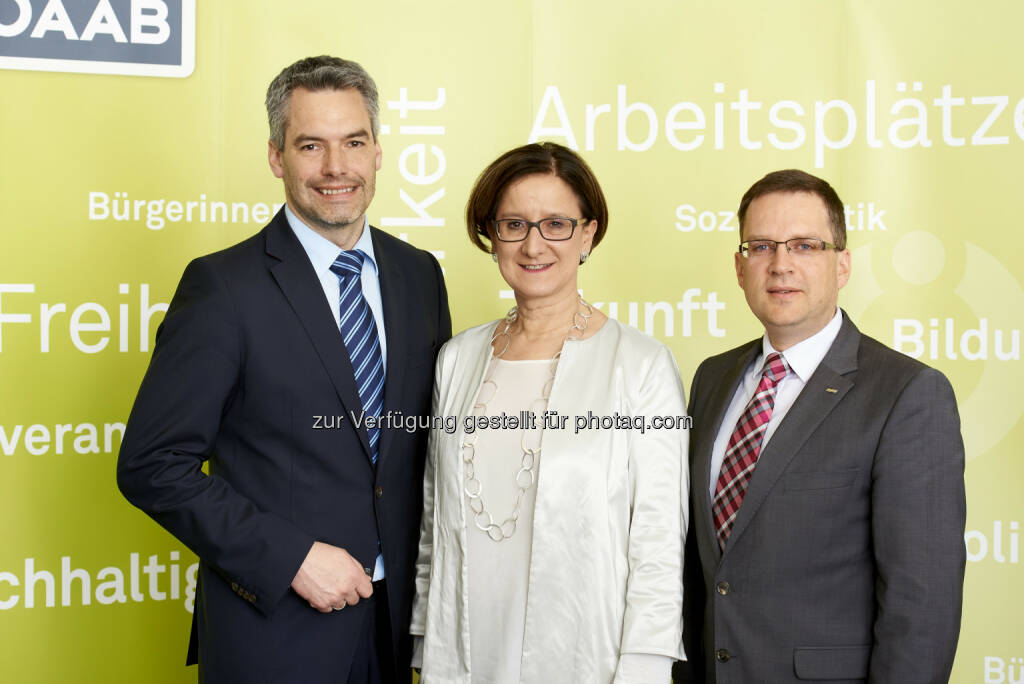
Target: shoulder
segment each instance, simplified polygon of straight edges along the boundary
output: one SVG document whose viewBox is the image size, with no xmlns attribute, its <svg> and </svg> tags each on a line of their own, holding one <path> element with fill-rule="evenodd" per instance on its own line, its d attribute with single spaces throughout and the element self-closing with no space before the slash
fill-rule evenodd
<svg viewBox="0 0 1024 684">
<path fill-rule="evenodd" d="M 375 251 L 379 252 L 379 256 L 385 259 L 395 260 L 407 264 L 415 264 L 431 268 L 436 267 L 436 260 L 430 252 L 416 247 L 400 239 L 393 236 L 387 232 L 374 226 L 370 226 L 371 234 Z"/>
<path fill-rule="evenodd" d="M 178 293 L 191 292 L 197 293 L 212 290 L 227 290 L 229 282 L 257 264 L 262 263 L 261 255 L 264 250 L 264 242 L 262 233 L 258 233 L 232 246 L 194 258 L 186 265 L 178 286 Z"/>
<path fill-rule="evenodd" d="M 479 360 L 482 356 L 489 356 L 491 352 L 490 342 L 495 326 L 501 321 L 491 321 L 486 323 L 469 328 L 455 335 L 444 344 L 439 351 L 436 365 L 439 372 L 443 375 L 450 375 L 453 371 L 457 364 L 463 364 Z"/>
<path fill-rule="evenodd" d="M 678 377 L 679 373 L 677 364 L 672 350 L 662 342 L 630 325 L 621 322 L 615 319 L 608 318 L 600 330 L 583 342 L 604 348 L 612 352 L 609 358 L 610 362 L 629 369 L 630 374 L 642 379 L 652 375 L 660 375 L 670 372 Z"/>
<path fill-rule="evenodd" d="M 860 338 L 858 350 L 858 366 L 861 371 L 876 368 L 883 369 L 886 374 L 902 374 L 913 375 L 931 369 L 927 365 L 907 355 L 895 350 L 874 338 L 860 332 Z"/>
<path fill-rule="evenodd" d="M 621 402 L 642 413 L 657 405 L 658 410 L 674 415 L 680 415 L 684 412 L 685 394 L 677 363 L 672 350 L 660 341 L 630 325 L 609 318 L 593 336 L 582 341 L 576 353 L 561 358 L 572 369 L 567 372 L 566 381 L 579 388 L 582 397 L 592 403 L 603 399 L 588 395 L 587 387 L 593 388 L 593 378 L 605 377 L 607 390 L 600 392 L 614 398 L 613 404 Z"/>
<path fill-rule="evenodd" d="M 186 268 L 186 273 L 193 272 L 211 271 L 222 274 L 231 273 L 264 264 L 266 248 L 266 228 L 264 230 L 233 245 L 225 248 L 193 259 Z"/>
<path fill-rule="evenodd" d="M 653 357 L 665 354 L 671 355 L 671 350 L 662 342 L 630 325 L 621 322 L 612 318 L 608 318 L 600 330 L 596 332 L 592 338 L 596 344 L 616 345 L 620 353 L 635 355 L 641 357 Z"/>
<path fill-rule="evenodd" d="M 875 339 L 861 333 L 857 356 L 858 382 L 868 382 L 876 386 L 876 391 L 884 391 L 895 396 L 909 388 L 928 386 L 932 391 L 938 388 L 952 392 L 950 382 L 942 372 L 924 363 L 895 350 Z"/>
<path fill-rule="evenodd" d="M 710 392 L 714 390 L 722 379 L 736 373 L 737 365 L 756 354 L 762 343 L 762 338 L 756 338 L 736 347 L 704 359 L 698 366 L 695 372 L 690 385 L 691 399 L 698 404 L 708 397 Z"/>
<path fill-rule="evenodd" d="M 439 356 L 454 358 L 469 353 L 478 354 L 484 351 L 489 352 L 489 344 L 496 326 L 500 323 L 499 319 L 465 329 L 454 336 L 442 346 Z"/>
<path fill-rule="evenodd" d="M 697 373 L 721 373 L 733 368 L 738 361 L 751 353 L 755 347 L 759 347 L 762 342 L 762 338 L 757 338 L 721 353 L 712 356 L 705 359 L 699 365 Z"/>
</svg>

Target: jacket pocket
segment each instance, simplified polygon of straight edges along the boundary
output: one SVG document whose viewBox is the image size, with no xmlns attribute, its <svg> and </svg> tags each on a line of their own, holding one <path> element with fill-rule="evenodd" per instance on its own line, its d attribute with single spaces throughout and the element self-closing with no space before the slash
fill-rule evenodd
<svg viewBox="0 0 1024 684">
<path fill-rule="evenodd" d="M 833 489 L 850 486 L 854 482 L 859 471 L 856 469 L 851 470 L 804 472 L 793 472 L 784 476 L 785 491 Z"/>
<path fill-rule="evenodd" d="M 799 647 L 794 649 L 794 669 L 797 678 L 805 680 L 845 680 L 866 679 L 868 675 L 870 657 L 872 646 Z"/>
</svg>

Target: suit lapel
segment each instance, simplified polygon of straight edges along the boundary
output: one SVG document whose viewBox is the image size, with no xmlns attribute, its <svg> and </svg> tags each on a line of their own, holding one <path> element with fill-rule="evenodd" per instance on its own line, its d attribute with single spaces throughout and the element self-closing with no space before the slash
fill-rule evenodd
<svg viewBox="0 0 1024 684">
<path fill-rule="evenodd" d="M 378 239 L 377 228 L 370 228 L 377 265 L 381 294 L 387 345 L 387 358 L 384 393 L 383 413 L 397 409 L 402 392 L 408 352 L 407 320 L 409 315 L 406 304 L 410 301 L 406 282 L 402 277 L 395 259 L 388 249 L 385 242 Z M 380 439 L 379 462 L 385 458 L 394 436 L 394 429 L 382 429 Z"/>
<path fill-rule="evenodd" d="M 306 331 L 348 415 L 357 415 L 363 410 L 354 381 L 354 373 L 348 355 L 332 314 L 321 295 L 322 289 L 307 255 L 289 225 L 282 209 L 266 228 L 266 252 L 271 258 L 269 270 Z M 366 429 L 356 429 L 357 433 L 369 464 L 370 452 Z"/>
<path fill-rule="evenodd" d="M 822 422 L 839 404 L 855 383 L 848 375 L 857 369 L 857 355 L 860 333 L 844 312 L 842 328 L 826 355 L 804 387 L 760 455 L 755 469 L 726 546 L 726 553 L 745 529 L 792 460 Z"/>
<path fill-rule="evenodd" d="M 725 376 L 711 386 L 708 399 L 702 402 L 707 408 L 698 419 L 707 428 L 700 431 L 698 440 L 694 447 L 695 460 L 694 464 L 695 480 L 690 486 L 696 488 L 695 500 L 697 504 L 695 515 L 698 519 L 697 528 L 703 537 L 703 546 L 714 550 L 716 558 L 721 556 L 721 550 L 719 546 L 712 516 L 712 500 L 710 491 L 712 451 L 726 412 L 734 394 L 742 379 L 745 370 L 760 351 L 760 339 L 738 349 L 735 361 Z M 705 382 L 714 380 L 709 378 Z"/>
</svg>

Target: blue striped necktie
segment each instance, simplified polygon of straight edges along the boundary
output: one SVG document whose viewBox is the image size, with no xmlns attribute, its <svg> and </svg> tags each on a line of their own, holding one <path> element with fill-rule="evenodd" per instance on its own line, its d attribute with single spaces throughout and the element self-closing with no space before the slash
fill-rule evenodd
<svg viewBox="0 0 1024 684">
<path fill-rule="evenodd" d="M 339 306 L 340 316 L 340 331 L 354 371 L 356 385 L 365 416 L 379 419 L 383 404 L 384 370 L 377 329 L 372 313 L 362 293 L 361 280 L 362 265 L 366 256 L 361 250 L 341 251 L 329 269 L 339 278 L 340 290 Z M 375 425 L 367 428 L 372 462 L 377 463 L 380 428 Z"/>
</svg>

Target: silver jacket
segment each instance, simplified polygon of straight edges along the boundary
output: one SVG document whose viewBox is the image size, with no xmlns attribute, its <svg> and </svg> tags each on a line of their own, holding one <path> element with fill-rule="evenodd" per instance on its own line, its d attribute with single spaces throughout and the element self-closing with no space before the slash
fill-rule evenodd
<svg viewBox="0 0 1024 684">
<path fill-rule="evenodd" d="M 654 417 L 669 416 L 681 423 L 685 413 L 684 391 L 672 353 L 666 346 L 633 328 L 609 319 L 599 331 L 586 340 L 565 342 L 547 408 L 569 417 L 565 430 L 546 430 L 534 514 L 533 542 L 520 681 L 525 684 L 560 682 L 613 683 L 620 654 L 641 653 L 681 658 L 683 541 L 687 523 L 687 429 L 653 429 L 649 424 Z M 463 477 L 460 449 L 464 416 L 470 414 L 491 354 L 490 340 L 496 324 L 491 322 L 462 332 L 442 347 L 435 370 L 434 416 L 458 416 L 458 427 L 452 434 L 437 428 L 430 435 L 411 633 L 424 636 L 422 681 L 426 684 L 471 684 L 469 621 Z M 585 429 L 575 433 L 575 416 L 641 416 L 646 428 Z"/>
</svg>

